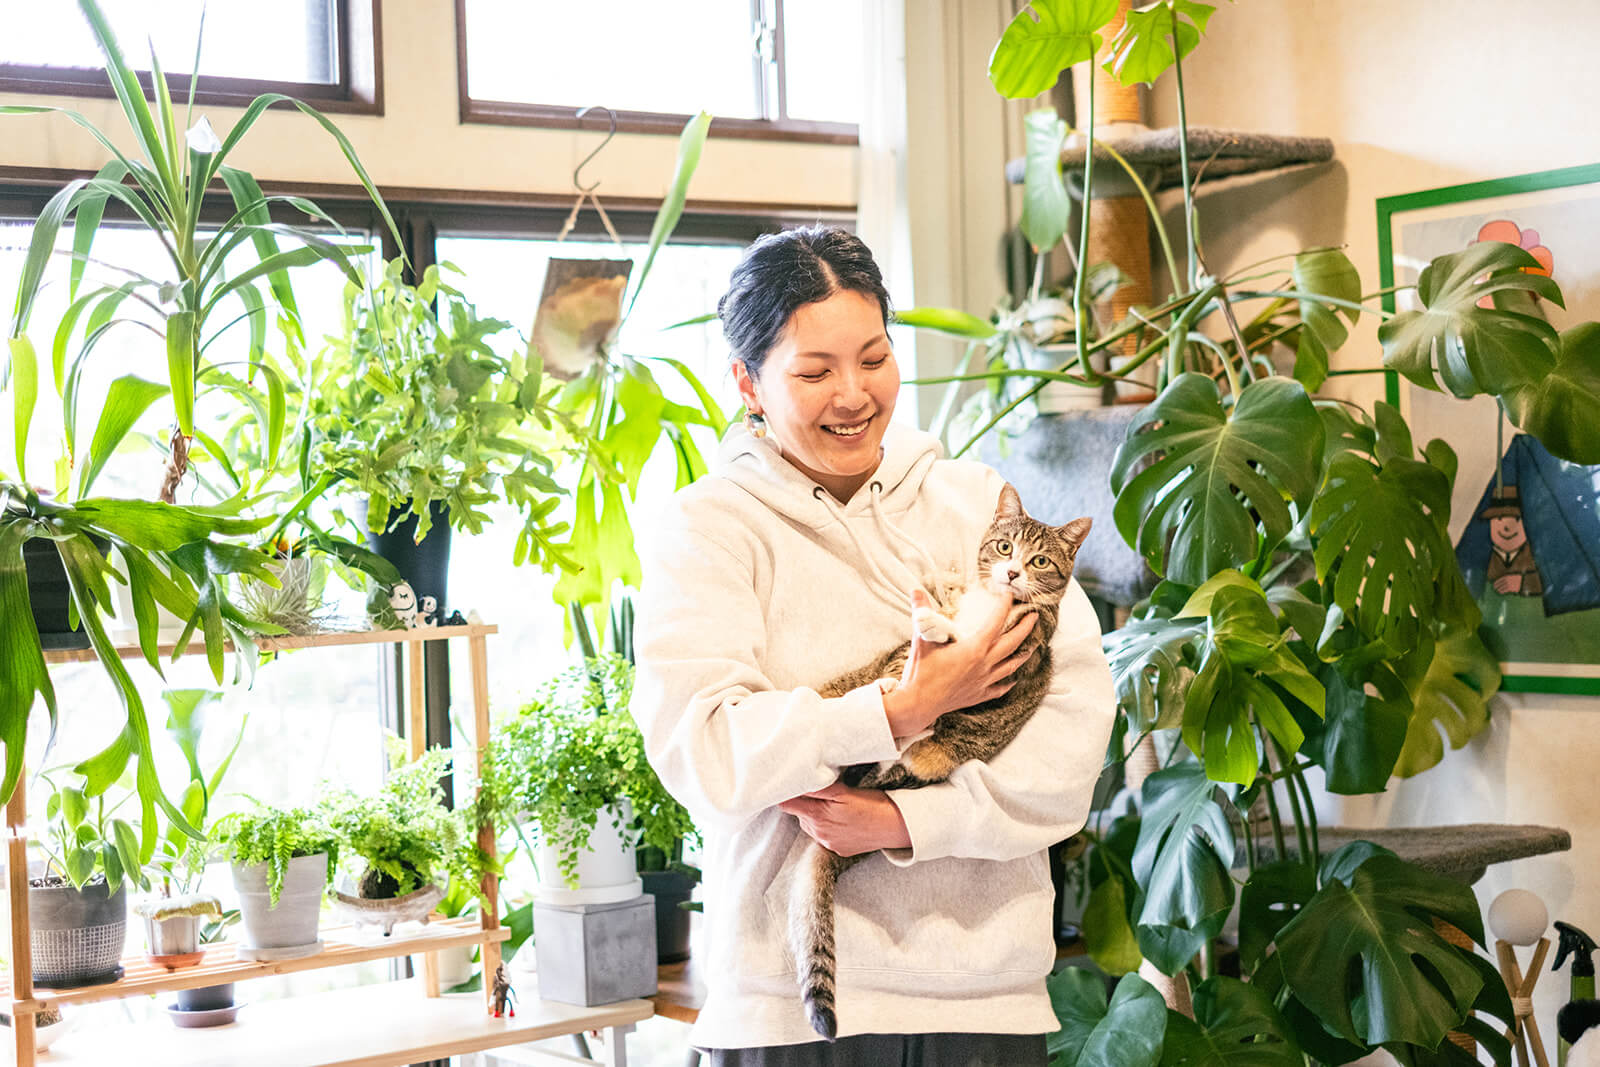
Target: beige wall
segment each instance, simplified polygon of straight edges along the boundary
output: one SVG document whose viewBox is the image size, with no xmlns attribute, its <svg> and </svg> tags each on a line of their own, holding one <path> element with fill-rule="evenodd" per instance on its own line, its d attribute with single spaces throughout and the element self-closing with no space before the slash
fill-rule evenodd
<svg viewBox="0 0 1600 1067">
<path fill-rule="evenodd" d="M 1209 36 L 1185 70 L 1191 123 L 1267 132 L 1327 136 L 1335 140 L 1337 163 L 1274 178 L 1240 179 L 1201 196 L 1201 221 L 1213 270 L 1314 244 L 1344 244 L 1369 290 L 1377 287 L 1375 198 L 1464 182 L 1600 161 L 1600 128 L 1592 119 L 1592 103 L 1600 97 L 1600 12 L 1590 0 L 1545 0 L 1512 13 L 1500 0 L 1243 0 L 1216 12 Z M 1502 890 L 1518 885 L 1541 894 L 1553 914 L 1600 935 L 1600 808 L 1595 801 L 1600 755 L 1600 699 L 1512 694 L 1495 699 L 1491 727 L 1462 751 L 1448 754 L 1442 766 L 1373 798 L 1328 805 L 1351 825 L 1406 825 L 1484 821 L 1557 825 L 1572 831 L 1572 853 L 1493 867 L 1477 888 L 1485 906 Z M 1535 1004 L 1553 1056 L 1555 1012 L 1565 988 L 1566 972 L 1541 981 Z M 1371 366 L 1380 359 L 1370 322 L 1341 353 L 1346 366 Z M 1154 123 L 1173 122 L 1171 78 L 1155 88 Z"/>
<path fill-rule="evenodd" d="M 597 133 L 459 124 L 454 6 L 449 0 L 404 0 L 383 5 L 384 99 L 384 116 L 334 116 L 379 185 L 564 194 L 571 189 L 571 169 L 598 141 Z M 714 138 L 705 152 L 690 193 L 693 200 L 791 204 L 799 209 L 853 207 L 856 194 L 855 147 Z M 263 179 L 347 184 L 353 179 L 334 142 L 300 114 L 272 112 L 259 122 L 231 160 Z M 585 180 L 601 180 L 600 196 L 657 198 L 662 195 L 674 169 L 676 137 L 656 135 L 619 135 L 585 171 Z M 93 170 L 103 161 L 102 151 L 85 132 L 59 117 L 6 118 L 0 145 L 0 165 Z M 5 103 L 57 103 L 78 108 L 104 128 L 121 129 L 114 100 L 62 100 L 15 96 L 0 98 Z M 220 135 L 235 121 L 237 109 L 204 108 Z"/>
</svg>

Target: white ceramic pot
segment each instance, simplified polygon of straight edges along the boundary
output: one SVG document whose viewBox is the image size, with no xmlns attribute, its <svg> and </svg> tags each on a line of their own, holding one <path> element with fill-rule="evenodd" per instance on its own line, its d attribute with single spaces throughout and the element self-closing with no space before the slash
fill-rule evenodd
<svg viewBox="0 0 1600 1067">
<path fill-rule="evenodd" d="M 611 903 L 634 899 L 643 892 L 642 882 L 637 873 L 634 847 L 625 830 L 632 819 L 631 804 L 625 801 L 621 805 L 620 819 L 613 820 L 610 813 L 602 813 L 590 834 L 588 850 L 578 854 L 577 887 L 570 887 L 562 875 L 556 849 L 541 840 L 536 863 L 541 876 L 536 895 L 545 903 L 562 906 Z"/>
<path fill-rule="evenodd" d="M 440 989 L 447 990 L 465 982 L 472 977 L 475 967 L 473 956 L 477 949 L 475 944 L 444 949 L 437 952 L 439 971 Z M 424 966 L 422 955 L 417 954 L 410 957 L 414 974 L 421 975 Z"/>
</svg>

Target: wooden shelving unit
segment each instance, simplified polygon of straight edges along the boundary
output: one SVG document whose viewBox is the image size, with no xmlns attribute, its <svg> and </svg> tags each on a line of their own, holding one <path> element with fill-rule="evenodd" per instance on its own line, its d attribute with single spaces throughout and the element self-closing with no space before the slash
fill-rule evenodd
<svg viewBox="0 0 1600 1067">
<path fill-rule="evenodd" d="M 442 920 L 386 938 L 337 926 L 320 932 L 326 948 L 315 956 L 290 961 L 254 962 L 237 959 L 232 942 L 211 946 L 199 966 L 171 971 L 147 963 L 134 947 L 124 964 L 125 975 L 116 983 L 70 990 L 39 990 L 33 985 L 29 921 L 25 790 L 18 787 L 6 808 L 11 979 L 0 984 L 0 1003 L 8 1004 L 13 1023 L 14 1061 L 20 1067 L 34 1067 L 35 1014 L 49 1005 L 85 1003 L 331 967 L 408 954 L 423 955 L 423 975 L 413 982 L 380 984 L 251 1006 L 242 1021 L 213 1031 L 181 1031 L 163 1022 L 159 1040 L 149 1029 L 139 1033 L 67 1034 L 49 1054 L 50 1063 L 143 1063 L 144 1050 L 154 1048 L 148 1062 L 167 1064 L 391 1064 L 412 1062 L 589 1029 L 613 1028 L 607 1056 L 623 1063 L 622 1033 L 652 1012 L 648 1000 L 590 1009 L 543 1003 L 528 995 L 515 1022 L 490 1017 L 491 980 L 478 995 L 440 997 L 437 951 L 470 944 L 480 944 L 484 976 L 492 980 L 501 959 L 500 944 L 508 937 L 492 907 L 475 920 Z M 403 651 L 408 674 L 407 734 L 413 759 L 423 752 L 424 641 L 467 639 L 480 770 L 489 729 L 487 637 L 498 632 L 493 625 L 465 625 L 260 639 L 258 649 L 269 652 L 361 645 L 396 645 Z M 94 660 L 93 651 L 56 651 L 45 654 L 52 664 Z M 488 873 L 481 887 L 486 900 L 498 900 L 498 878 Z M 479 845 L 492 855 L 495 843 L 492 826 L 479 828 Z M 117 648 L 123 658 L 142 657 L 143 651 L 135 644 Z M 160 647 L 163 659 L 173 656 L 171 644 Z"/>
</svg>

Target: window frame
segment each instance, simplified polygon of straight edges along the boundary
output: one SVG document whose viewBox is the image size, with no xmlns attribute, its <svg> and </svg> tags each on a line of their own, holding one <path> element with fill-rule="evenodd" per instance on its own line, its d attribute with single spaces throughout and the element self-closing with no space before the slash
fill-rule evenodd
<svg viewBox="0 0 1600 1067">
<path fill-rule="evenodd" d="M 379 115 L 384 114 L 381 33 L 381 0 L 334 0 L 336 19 L 336 41 L 340 78 L 332 84 L 202 75 L 195 96 L 195 102 L 209 106 L 245 107 L 263 93 L 279 93 L 306 101 L 324 112 Z M 71 68 L 0 63 L 0 93 L 109 98 L 115 96 L 103 68 Z M 165 77 L 173 99 L 187 99 L 193 74 L 167 72 Z M 143 70 L 135 72 L 146 95 L 152 93 L 152 74 Z M 280 102 L 273 107 L 290 106 Z"/>
<path fill-rule="evenodd" d="M 775 98 L 776 119 L 714 117 L 708 131 L 712 136 L 843 145 L 859 145 L 858 124 L 787 118 L 787 72 L 783 13 L 785 0 L 751 0 L 752 18 L 769 24 L 774 55 L 770 67 L 757 58 L 752 67 L 759 101 L 765 109 L 767 100 Z M 459 114 L 460 122 L 560 129 L 581 129 L 583 123 L 578 117 L 581 106 L 565 106 L 474 98 L 468 89 L 467 0 L 455 0 Z M 693 116 L 685 114 L 614 109 L 618 132 L 676 135 Z"/>
</svg>

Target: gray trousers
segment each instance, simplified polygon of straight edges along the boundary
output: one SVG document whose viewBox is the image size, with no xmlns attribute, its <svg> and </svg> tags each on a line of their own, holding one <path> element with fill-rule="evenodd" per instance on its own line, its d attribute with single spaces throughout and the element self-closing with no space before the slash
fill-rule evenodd
<svg viewBox="0 0 1600 1067">
<path fill-rule="evenodd" d="M 1048 1061 L 1045 1035 L 939 1033 L 916 1035 L 861 1035 L 842 1038 L 830 1044 L 822 1041 L 797 1045 L 742 1049 L 705 1049 L 707 1067 L 1045 1067 Z"/>
</svg>

